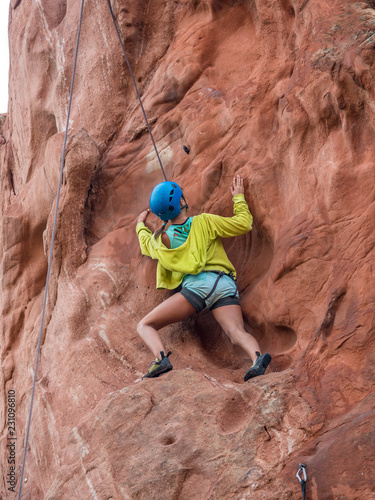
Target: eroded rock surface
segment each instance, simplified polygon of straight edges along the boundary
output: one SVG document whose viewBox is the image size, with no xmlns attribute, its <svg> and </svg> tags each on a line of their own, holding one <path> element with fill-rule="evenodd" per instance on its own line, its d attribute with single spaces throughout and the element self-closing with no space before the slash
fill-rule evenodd
<svg viewBox="0 0 375 500">
<path fill-rule="evenodd" d="M 56 241 L 23 490 L 23 499 L 147 499 L 301 499 L 301 488 L 295 476 L 300 462 L 308 464 L 307 498 L 318 500 L 375 498 L 374 470 L 374 345 L 375 143 L 374 138 L 375 2 L 283 0 L 241 1 L 220 0 L 161 2 L 115 0 L 112 4 L 167 176 L 183 185 L 192 215 L 205 211 L 231 216 L 230 181 L 236 172 L 246 177 L 246 196 L 255 219 L 250 234 L 226 242 L 227 251 L 239 274 L 238 282 L 246 325 L 273 358 L 268 374 L 245 384 L 241 381 L 249 362 L 241 351 L 233 347 L 208 312 L 163 330 L 163 341 L 172 351 L 173 371 L 156 380 L 139 381 L 152 359 L 136 334 L 136 322 L 169 294 L 155 290 L 155 263 L 141 256 L 134 228 L 137 215 L 146 207 L 152 187 L 163 179 L 105 1 L 86 0 L 58 218 Z M 10 7 L 10 102 L 6 120 L 0 117 L 1 213 L 1 307 L 2 313 L 0 383 L 3 396 L 0 408 L 0 496 L 13 499 L 7 485 L 8 463 L 7 391 L 16 390 L 16 478 L 20 475 L 43 299 L 79 15 L 80 3 L 72 0 L 11 1 Z"/>
</svg>

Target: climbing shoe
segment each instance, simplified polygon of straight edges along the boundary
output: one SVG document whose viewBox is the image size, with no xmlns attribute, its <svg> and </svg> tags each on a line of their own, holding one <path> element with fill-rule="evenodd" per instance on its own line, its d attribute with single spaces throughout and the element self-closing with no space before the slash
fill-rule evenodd
<svg viewBox="0 0 375 500">
<path fill-rule="evenodd" d="M 244 377 L 245 382 L 250 379 L 264 374 L 271 360 L 271 355 L 267 353 L 260 355 L 260 353 L 256 352 L 257 356 L 256 360 L 252 366 L 246 373 Z"/>
<path fill-rule="evenodd" d="M 172 353 L 169 351 L 167 355 L 165 356 L 163 351 L 160 352 L 161 356 L 161 360 L 160 361 L 156 358 L 151 364 L 148 371 L 144 376 L 143 379 L 146 378 L 155 378 L 173 369 L 173 367 L 169 359 L 169 357 Z"/>
</svg>

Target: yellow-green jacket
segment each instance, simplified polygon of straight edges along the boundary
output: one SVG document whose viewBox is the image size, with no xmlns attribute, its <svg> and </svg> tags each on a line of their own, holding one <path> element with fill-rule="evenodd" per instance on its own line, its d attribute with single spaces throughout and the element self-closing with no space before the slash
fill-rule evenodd
<svg viewBox="0 0 375 500">
<path fill-rule="evenodd" d="M 238 194 L 233 197 L 235 215 L 231 217 L 222 217 L 217 215 L 204 213 L 193 217 L 189 235 L 185 243 L 174 249 L 169 249 L 162 243 L 161 234 L 156 240 L 153 236 L 151 231 L 142 222 L 137 224 L 136 231 L 138 236 L 142 254 L 158 260 L 157 271 L 157 288 L 175 289 L 181 282 L 186 274 L 197 274 L 203 271 L 221 271 L 237 273 L 229 260 L 222 245 L 221 237 L 230 237 L 243 234 L 251 230 L 253 219 L 243 194 Z"/>
</svg>

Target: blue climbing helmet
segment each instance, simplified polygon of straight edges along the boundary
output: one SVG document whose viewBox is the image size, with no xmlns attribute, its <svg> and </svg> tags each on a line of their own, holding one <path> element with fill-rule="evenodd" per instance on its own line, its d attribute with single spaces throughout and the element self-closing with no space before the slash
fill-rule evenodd
<svg viewBox="0 0 375 500">
<path fill-rule="evenodd" d="M 177 217 L 181 210 L 180 202 L 183 195 L 181 189 L 177 183 L 166 181 L 157 185 L 153 190 L 150 197 L 150 207 L 152 212 L 165 222 Z"/>
</svg>

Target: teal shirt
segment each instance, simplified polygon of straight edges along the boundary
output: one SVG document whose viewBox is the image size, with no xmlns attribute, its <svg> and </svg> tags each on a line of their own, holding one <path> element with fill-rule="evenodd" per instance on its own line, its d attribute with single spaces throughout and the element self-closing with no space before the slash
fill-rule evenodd
<svg viewBox="0 0 375 500">
<path fill-rule="evenodd" d="M 182 224 L 173 224 L 168 227 L 166 231 L 167 236 L 169 237 L 171 248 L 172 249 L 176 248 L 182 245 L 187 239 L 189 235 L 192 221 L 194 217 L 190 217 Z"/>
</svg>

